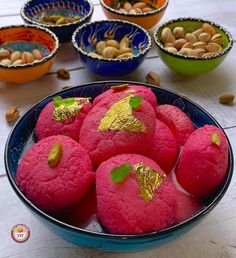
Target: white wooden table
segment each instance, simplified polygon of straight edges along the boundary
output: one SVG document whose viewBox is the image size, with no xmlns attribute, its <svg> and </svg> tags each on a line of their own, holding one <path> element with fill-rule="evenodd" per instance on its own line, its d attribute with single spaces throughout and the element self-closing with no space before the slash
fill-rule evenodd
<svg viewBox="0 0 236 258">
<path fill-rule="evenodd" d="M 181 238 L 162 247 L 144 252 L 126 254 L 118 253 L 114 254 L 75 246 L 60 239 L 49 231 L 41 224 L 35 218 L 19 200 L 11 188 L 6 176 L 3 159 L 4 145 L 11 128 L 5 121 L 5 113 L 8 108 L 17 105 L 22 113 L 37 101 L 54 92 L 61 90 L 64 85 L 75 86 L 90 81 L 101 80 L 104 79 L 91 73 L 81 64 L 70 43 L 61 46 L 57 60 L 49 73 L 38 81 L 25 85 L 10 85 L 0 81 L 0 152 L 1 156 L 0 163 L 0 257 L 22 258 L 27 257 L 39 257 L 48 258 L 61 257 L 66 258 L 81 257 L 92 258 L 96 257 L 123 258 L 157 258 L 211 258 L 236 257 L 236 176 L 234 176 L 226 195 L 206 219 L 193 230 Z M 163 65 L 156 53 L 154 45 L 146 60 L 138 70 L 122 79 L 134 80 L 143 82 L 146 74 L 151 70 L 159 73 L 161 77 L 161 84 L 163 88 L 174 90 L 187 96 L 198 103 L 213 115 L 225 130 L 236 154 L 236 104 L 232 106 L 224 106 L 218 103 L 218 96 L 228 93 L 236 94 L 236 48 L 234 47 L 222 65 L 211 73 L 194 78 L 181 77 L 172 72 Z M 225 1 L 219 0 L 180 0 L 176 1 L 171 0 L 162 21 L 180 17 L 196 17 L 205 18 L 217 22 L 230 31 L 236 40 L 236 0 L 230 0 Z M 19 10 L 24 0 L 10 1 L 0 0 L 0 26 L 23 23 L 19 14 Z M 13 226 L 21 223 L 25 224 L 30 228 L 31 234 L 30 238 L 27 242 L 20 244 L 13 241 L 10 233 Z M 57 79 L 56 74 L 57 68 L 65 68 L 70 71 L 71 79 L 67 81 Z M 92 20 L 99 20 L 105 18 L 97 0 L 93 0 L 95 8 Z"/>
</svg>

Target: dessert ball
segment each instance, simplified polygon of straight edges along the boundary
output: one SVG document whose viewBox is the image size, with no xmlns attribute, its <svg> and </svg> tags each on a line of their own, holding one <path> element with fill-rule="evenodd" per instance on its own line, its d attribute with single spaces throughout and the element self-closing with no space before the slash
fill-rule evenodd
<svg viewBox="0 0 236 258">
<path fill-rule="evenodd" d="M 44 211 L 51 213 L 60 211 L 73 205 L 79 201 L 89 191 L 90 187 L 94 181 L 94 174 L 91 160 L 87 152 L 79 143 L 68 137 L 59 135 L 45 138 L 32 146 L 25 154 L 18 168 L 16 179 L 18 185 L 21 190 L 31 202 Z"/>
<path fill-rule="evenodd" d="M 190 135 L 183 148 L 183 149 L 176 172 L 177 180 L 186 191 L 190 193 L 199 197 L 207 197 L 215 192 L 220 185 L 223 181 L 225 177 L 227 171 L 228 161 L 228 147 L 226 138 L 223 132 L 218 127 L 210 125 L 205 126 L 200 128 L 195 131 Z"/>
<path fill-rule="evenodd" d="M 151 145 L 148 156 L 157 162 L 163 170 L 167 173 L 169 173 L 173 168 L 176 162 L 178 155 L 178 145 L 175 137 L 167 126 L 159 120 L 157 118 L 156 122 L 155 133 L 153 139 L 152 145 Z"/>
<path fill-rule="evenodd" d="M 176 191 L 174 187 L 156 162 L 142 155 L 134 154 L 121 154 L 113 157 L 103 162 L 98 168 L 96 172 L 97 209 L 98 214 L 98 218 L 103 226 L 111 233 L 118 234 L 138 234 L 156 231 L 169 227 L 175 218 L 177 208 Z"/>
<path fill-rule="evenodd" d="M 102 100 L 107 99 L 108 101 L 112 100 L 116 100 L 128 95 L 131 94 L 139 96 L 141 96 L 148 102 L 152 105 L 154 109 L 157 107 L 157 99 L 155 95 L 150 88 L 143 86 L 138 85 L 120 84 L 122 85 L 113 86 L 108 90 L 99 95 L 95 98 L 93 102 L 93 106 L 100 102 Z"/>
<path fill-rule="evenodd" d="M 127 153 L 138 153 L 145 154 L 152 142 L 155 128 L 155 112 L 152 106 L 145 100 L 142 97 L 129 95 L 121 98 L 119 100 L 107 102 L 106 100 L 102 100 L 94 106 L 84 120 L 80 132 L 80 143 L 88 152 L 94 164 L 98 165 L 103 161 L 118 154 Z"/>
<path fill-rule="evenodd" d="M 190 119 L 182 110 L 175 106 L 167 104 L 165 104 L 157 107 L 156 111 L 157 113 L 157 119 L 158 119 L 167 125 L 172 132 L 176 138 L 178 144 L 183 146 L 189 136 L 195 129 L 194 125 Z"/>
<path fill-rule="evenodd" d="M 47 104 L 40 114 L 35 129 L 35 134 L 38 141 L 44 138 L 49 136 L 61 134 L 62 135 L 66 135 L 78 141 L 79 139 L 79 134 L 80 128 L 85 117 L 92 107 L 88 98 L 71 98 L 63 99 L 60 97 L 56 97 L 53 101 Z"/>
</svg>

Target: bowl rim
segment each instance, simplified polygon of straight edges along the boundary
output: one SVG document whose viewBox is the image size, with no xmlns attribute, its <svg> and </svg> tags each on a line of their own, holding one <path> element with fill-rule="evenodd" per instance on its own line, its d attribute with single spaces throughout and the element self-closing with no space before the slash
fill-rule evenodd
<svg viewBox="0 0 236 258">
<path fill-rule="evenodd" d="M 86 23 L 79 27 L 75 30 L 72 36 L 72 43 L 73 45 L 77 50 L 80 54 L 84 55 L 88 58 L 90 58 L 94 60 L 98 60 L 100 62 L 104 61 L 107 62 L 118 62 L 120 63 L 129 61 L 135 59 L 139 58 L 139 57 L 144 55 L 150 50 L 152 45 L 152 41 L 150 36 L 147 30 L 136 24 L 131 22 L 117 19 L 109 19 L 107 20 L 102 20 Z M 115 59 L 109 58 L 103 58 L 95 57 L 90 55 L 79 46 L 78 45 L 76 38 L 77 34 L 83 29 L 90 26 L 96 24 L 100 24 L 105 22 L 106 23 L 108 23 L 127 24 L 137 28 L 143 31 L 146 36 L 148 41 L 147 46 L 145 46 L 145 49 L 137 55 L 132 56 L 132 57 L 121 59 L 113 58 Z"/>
<path fill-rule="evenodd" d="M 19 25 L 9 25 L 0 27 L 0 31 L 3 30 L 7 29 L 24 28 L 30 28 L 43 31 L 50 35 L 53 39 L 55 43 L 54 49 L 47 55 L 41 59 L 39 60 L 37 60 L 31 63 L 16 65 L 6 65 L 0 64 L 0 69 L 20 69 L 28 67 L 33 67 L 39 65 L 48 61 L 48 60 L 53 58 L 57 53 L 59 49 L 59 41 L 57 37 L 53 32 L 46 28 L 41 27 L 37 25 L 27 24 L 23 24 Z M 1 47 L 4 46 L 3 44 Z M 23 39 L 22 42 L 24 42 Z M 31 41 L 29 42 L 34 42 L 32 41 Z"/>
<path fill-rule="evenodd" d="M 233 39 L 232 35 L 228 31 L 220 25 L 216 23 L 206 19 L 190 17 L 180 17 L 182 18 L 172 19 L 161 24 L 154 30 L 153 35 L 154 41 L 158 48 L 160 49 L 167 54 L 171 56 L 176 57 L 181 59 L 190 60 L 200 61 L 201 60 L 208 60 L 215 59 L 226 54 L 230 51 L 233 46 Z M 229 41 L 229 43 L 227 47 L 220 53 L 207 57 L 196 57 L 190 56 L 190 57 L 177 54 L 174 54 L 174 53 L 167 50 L 160 41 L 160 40 L 157 36 L 158 32 L 164 28 L 165 27 L 177 22 L 189 22 L 187 21 L 194 22 L 209 23 L 209 24 L 214 26 L 221 30 L 227 37 Z"/>
<path fill-rule="evenodd" d="M 25 14 L 25 10 L 28 6 L 30 3 L 31 2 L 35 0 L 27 0 L 23 5 L 20 10 L 20 14 L 23 20 L 29 23 L 33 24 L 47 28 L 51 29 L 55 28 L 64 28 L 69 27 L 74 25 L 78 25 L 82 23 L 87 21 L 92 15 L 94 10 L 94 7 L 91 1 L 89 0 L 84 0 L 85 3 L 86 1 L 89 5 L 89 12 L 83 17 L 79 20 L 77 21 L 64 24 L 58 24 L 60 25 L 52 24 L 45 24 L 35 21 L 31 19 Z"/>
<path fill-rule="evenodd" d="M 143 18 L 147 16 L 151 16 L 161 12 L 166 9 L 169 3 L 169 0 L 165 0 L 165 4 L 160 8 L 158 9 L 154 9 L 153 11 L 145 13 L 140 13 L 132 14 L 124 12 L 122 12 L 113 8 L 109 6 L 104 3 L 104 0 L 99 0 L 100 3 L 103 8 L 113 13 L 127 17 L 139 17 Z"/>
<path fill-rule="evenodd" d="M 122 84 L 126 83 L 131 84 L 136 84 L 141 86 L 145 86 L 151 89 L 156 87 L 150 84 L 135 81 L 115 80 L 106 80 L 104 81 L 99 81 L 91 82 L 83 84 L 66 89 L 60 91 L 49 95 L 39 101 L 31 107 L 26 110 L 19 120 L 16 122 L 8 136 L 5 147 L 4 152 L 4 162 L 7 176 L 10 183 L 13 189 L 21 201 L 40 217 L 49 222 L 53 224 L 66 230 L 72 231 L 89 237 L 101 237 L 106 239 L 123 240 L 135 240 L 133 239 L 143 240 L 148 239 L 154 237 L 160 237 L 172 232 L 176 230 L 180 230 L 188 226 L 192 223 L 196 222 L 203 217 L 213 209 L 219 202 L 225 194 L 230 184 L 232 177 L 233 173 L 234 161 L 232 148 L 229 140 L 226 134 L 223 129 L 213 116 L 209 114 L 206 110 L 196 103 L 185 96 L 181 94 L 174 91 L 161 88 L 157 88 L 163 92 L 167 92 L 179 96 L 186 101 L 187 101 L 198 108 L 202 111 L 221 129 L 225 136 L 228 144 L 229 157 L 228 164 L 228 172 L 225 178 L 220 191 L 217 192 L 216 196 L 212 199 L 211 203 L 202 209 L 196 214 L 190 218 L 180 223 L 167 228 L 157 232 L 151 232 L 149 233 L 125 235 L 126 234 L 113 234 L 101 232 L 96 232 L 89 230 L 76 227 L 61 221 L 47 214 L 34 205 L 31 201 L 27 199 L 25 195 L 21 192 L 14 179 L 11 173 L 7 160 L 7 152 L 12 135 L 17 128 L 18 125 L 29 112 L 43 101 L 65 92 L 70 91 L 74 88 L 80 88 L 88 86 L 100 84 L 115 83 Z"/>
</svg>

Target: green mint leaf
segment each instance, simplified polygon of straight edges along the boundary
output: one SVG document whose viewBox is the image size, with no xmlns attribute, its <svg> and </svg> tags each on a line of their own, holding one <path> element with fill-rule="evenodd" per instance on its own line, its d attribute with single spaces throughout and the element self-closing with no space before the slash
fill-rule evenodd
<svg viewBox="0 0 236 258">
<path fill-rule="evenodd" d="M 54 108 L 59 107 L 63 102 L 63 100 L 61 96 L 57 96 L 53 98 Z"/>
<path fill-rule="evenodd" d="M 125 163 L 121 165 L 121 166 L 113 168 L 111 172 L 111 177 L 112 181 L 118 183 L 123 182 L 130 172 L 131 172 L 132 168 L 131 164 L 129 163 Z"/>
<path fill-rule="evenodd" d="M 75 100 L 72 98 L 66 98 L 68 99 L 64 99 L 63 102 L 64 105 L 67 106 L 71 105 L 75 103 Z"/>
<path fill-rule="evenodd" d="M 130 107 L 133 108 L 138 108 L 140 105 L 143 99 L 143 97 L 141 96 L 134 96 L 130 98 L 129 103 Z"/>
<path fill-rule="evenodd" d="M 218 134 L 219 133 L 213 132 L 211 135 L 211 141 L 214 145 L 215 144 L 219 146 L 220 144 L 220 138 Z"/>
</svg>

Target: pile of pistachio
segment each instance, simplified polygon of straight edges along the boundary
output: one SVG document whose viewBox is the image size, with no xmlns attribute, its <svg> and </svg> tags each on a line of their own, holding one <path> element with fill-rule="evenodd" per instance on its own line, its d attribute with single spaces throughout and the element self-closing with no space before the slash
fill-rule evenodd
<svg viewBox="0 0 236 258">
<path fill-rule="evenodd" d="M 132 14 L 134 14 L 145 13 L 150 12 L 156 9 L 156 7 L 155 6 L 144 1 L 121 1 L 117 0 L 119 1 L 115 1 L 112 5 L 113 8 L 121 12 Z"/>
<path fill-rule="evenodd" d="M 123 38 L 122 38 L 120 42 L 119 42 L 114 39 L 109 39 L 102 41 L 97 42 L 96 47 L 96 52 L 89 52 L 89 55 L 93 57 L 113 59 L 122 59 L 129 58 L 134 56 L 133 51 L 133 50 L 130 46 L 130 42 L 129 38 L 125 37 Z"/>
<path fill-rule="evenodd" d="M 5 65 L 20 65 L 25 64 L 32 63 L 36 61 L 40 60 L 44 57 L 40 50 L 36 49 L 33 49 L 32 52 L 24 51 L 23 52 L 19 51 L 12 51 L 8 49 L 4 48 L 0 48 L 0 64 Z"/>
<path fill-rule="evenodd" d="M 175 54 L 192 57 L 197 57 L 206 58 L 223 52 L 223 41 L 221 33 L 217 33 L 214 27 L 208 23 L 202 23 L 202 27 L 192 32 L 186 32 L 184 28 L 177 26 L 172 30 L 168 27 L 164 28 L 161 33 L 161 41 L 165 48 L 169 51 Z"/>
<path fill-rule="evenodd" d="M 65 16 L 65 14 L 64 13 L 60 14 L 51 14 L 51 15 L 43 13 L 40 18 L 40 22 L 47 25 L 61 25 L 71 23 L 77 21 L 79 21 L 81 19 L 80 16 L 76 15 L 72 16 Z"/>
</svg>

